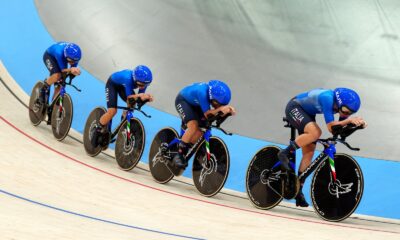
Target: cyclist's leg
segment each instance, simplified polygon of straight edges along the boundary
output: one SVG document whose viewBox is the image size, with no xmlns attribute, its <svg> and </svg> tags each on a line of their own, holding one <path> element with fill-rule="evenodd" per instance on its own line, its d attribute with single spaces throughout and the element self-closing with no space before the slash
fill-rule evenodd
<svg viewBox="0 0 400 240">
<path fill-rule="evenodd" d="M 108 130 L 109 130 L 107 126 L 114 116 L 116 115 L 117 111 L 116 107 L 117 107 L 118 94 L 116 86 L 114 86 L 110 80 L 108 80 L 105 88 L 107 107 L 107 112 L 101 116 L 99 120 L 99 124 L 96 128 L 92 137 L 91 142 L 91 143 L 93 147 L 97 147 L 100 143 L 101 142 L 106 143 L 106 141 L 99 141 L 107 138 Z M 102 137 L 102 139 L 99 138 Z"/>
<path fill-rule="evenodd" d="M 188 151 L 201 135 L 202 134 L 199 128 L 199 115 L 195 108 L 188 103 L 181 95 L 178 95 L 175 102 L 176 109 L 180 116 L 182 120 L 183 125 L 186 125 L 186 130 L 179 144 L 178 154 L 174 157 L 173 161 L 175 166 L 181 168 L 186 168 L 188 160 L 185 157 Z"/>
<path fill-rule="evenodd" d="M 316 140 L 321 136 L 322 132 L 318 125 L 314 122 L 308 122 L 304 129 L 304 133 L 299 135 L 296 139 L 297 143 L 301 146 L 303 155 L 299 168 L 298 175 L 301 175 L 304 170 L 311 164 L 312 157 L 313 157 L 316 146 Z M 306 178 L 302 178 L 300 185 L 300 190 L 296 198 L 296 206 L 304 207 L 308 207 L 309 205 L 305 199 L 302 189 Z"/>
<path fill-rule="evenodd" d="M 57 96 L 60 91 L 61 86 L 59 84 L 55 83 L 54 92 L 52 98 L 53 101 L 56 96 Z M 51 124 L 52 112 L 53 109 L 52 108 L 48 108 L 47 111 L 47 124 L 49 125 Z"/>
<path fill-rule="evenodd" d="M 46 52 L 45 52 L 43 56 L 43 61 L 45 64 L 48 70 L 50 75 L 45 81 L 40 93 L 40 97 L 39 98 L 41 102 L 44 102 L 45 98 L 45 94 L 48 94 L 49 88 L 51 85 L 58 81 L 61 77 L 61 71 L 55 58 Z"/>
<path fill-rule="evenodd" d="M 109 78 L 108 80 L 105 89 L 107 108 L 107 112 L 101 117 L 99 122 L 100 122 L 102 128 L 105 129 L 108 124 L 116 114 L 117 112 L 118 94 L 118 87 L 114 84 L 112 82 Z"/>
<path fill-rule="evenodd" d="M 304 128 L 303 133 L 298 136 L 295 140 L 296 144 L 301 148 L 303 148 L 303 147 L 311 144 L 318 140 L 322 133 L 321 129 L 320 128 L 315 121 L 315 119 L 312 119 L 312 121 L 306 124 Z"/>
<path fill-rule="evenodd" d="M 298 176 L 300 176 L 309 165 L 310 165 L 316 146 L 315 142 L 312 143 L 302 147 L 302 159 L 299 168 L 298 172 Z M 305 178 L 302 178 L 300 182 L 300 189 L 298 194 L 295 199 L 296 199 L 296 206 L 304 207 L 308 207 L 309 205 L 305 199 L 304 195 L 302 191 L 303 185 L 304 187 Z"/>
<path fill-rule="evenodd" d="M 303 172 L 310 164 L 316 148 L 316 146 L 315 142 L 313 142 L 307 145 L 302 147 L 302 159 L 299 168 L 299 172 Z"/>
<path fill-rule="evenodd" d="M 302 131 L 301 126 L 301 121 L 305 118 L 302 116 L 298 115 L 299 109 L 302 110 L 299 104 L 294 101 L 291 99 L 288 103 L 285 109 L 285 112 L 286 118 L 292 126 L 298 130 L 298 131 Z M 286 171 L 287 171 L 291 170 L 289 166 L 289 158 L 290 154 L 294 154 L 295 152 L 299 147 L 296 142 L 297 141 L 291 141 L 288 147 L 278 152 L 278 157 L 281 163 L 281 168 Z"/>
<path fill-rule="evenodd" d="M 52 97 L 52 100 L 54 100 L 54 99 L 59 93 L 61 89 L 61 86 L 60 85 L 56 83 L 54 87 L 54 93 Z"/>
<path fill-rule="evenodd" d="M 190 121 L 186 123 L 187 128 L 183 136 L 182 137 L 182 142 L 194 144 L 197 140 L 201 137 L 202 133 L 199 128 L 199 124 L 197 120 L 190 120 Z"/>
</svg>

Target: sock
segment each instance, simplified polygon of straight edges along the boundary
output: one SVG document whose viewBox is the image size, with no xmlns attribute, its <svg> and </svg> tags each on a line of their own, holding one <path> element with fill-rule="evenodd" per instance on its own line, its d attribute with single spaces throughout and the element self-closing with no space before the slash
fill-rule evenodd
<svg viewBox="0 0 400 240">
<path fill-rule="evenodd" d="M 100 128 L 100 132 L 103 133 L 105 133 L 107 129 L 107 126 L 100 123 L 100 120 L 98 123 L 98 127 Z"/>
<path fill-rule="evenodd" d="M 300 186 L 298 195 L 301 194 L 302 194 L 302 189 L 304 185 L 305 181 L 305 179 L 302 179 L 300 182 Z M 303 172 L 302 171 L 298 171 L 298 176 L 300 176 Z"/>
<path fill-rule="evenodd" d="M 299 147 L 296 143 L 295 141 L 291 141 L 289 145 L 285 150 L 284 148 L 285 153 L 287 153 L 287 154 L 295 152 Z"/>
<path fill-rule="evenodd" d="M 50 85 L 45 81 L 44 80 L 43 89 L 47 91 L 49 89 Z"/>
</svg>

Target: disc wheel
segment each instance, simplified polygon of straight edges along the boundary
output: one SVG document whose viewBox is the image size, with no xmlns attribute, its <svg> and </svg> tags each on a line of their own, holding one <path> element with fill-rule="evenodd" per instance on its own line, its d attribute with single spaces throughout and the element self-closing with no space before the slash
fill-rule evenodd
<svg viewBox="0 0 400 240">
<path fill-rule="evenodd" d="M 355 159 L 348 155 L 339 153 L 335 155 L 334 164 L 336 175 L 336 181 L 333 180 L 329 161 L 322 161 L 315 171 L 311 185 L 311 196 L 314 208 L 317 214 L 323 219 L 329 221 L 338 222 L 347 218 L 355 211 L 361 200 L 363 194 L 364 182 L 362 171 Z"/>
<path fill-rule="evenodd" d="M 35 126 L 36 126 L 40 124 L 43 119 L 44 121 L 46 110 L 46 104 L 42 104 L 38 103 L 40 92 L 41 89 L 43 85 L 43 81 L 38 81 L 34 86 L 31 93 L 29 104 L 29 116 L 31 123 Z"/>
<path fill-rule="evenodd" d="M 61 141 L 67 136 L 71 126 L 73 117 L 73 106 L 71 96 L 66 93 L 65 93 L 63 98 L 62 99 L 62 107 L 60 107 L 60 102 L 61 96 L 58 96 L 58 97 L 53 107 L 51 118 L 51 122 L 52 130 L 54 137 L 59 141 Z"/>
<path fill-rule="evenodd" d="M 283 191 L 283 182 L 281 178 L 282 173 L 280 167 L 274 167 L 279 161 L 277 155 L 281 148 L 274 146 L 267 146 L 257 152 L 251 161 L 247 170 L 246 179 L 246 190 L 250 200 L 254 206 L 260 209 L 271 209 L 280 203 L 284 197 L 282 195 Z"/>
<path fill-rule="evenodd" d="M 168 147 L 172 140 L 178 138 L 178 134 L 175 129 L 169 127 L 161 130 L 157 133 L 153 140 L 150 148 L 149 159 L 149 165 L 150 171 L 152 175 L 156 182 L 161 183 L 166 183 L 170 181 L 174 176 L 167 166 L 167 161 L 173 158 L 178 151 L 178 143 L 172 145 Z"/>
<path fill-rule="evenodd" d="M 144 127 L 141 121 L 136 118 L 132 118 L 130 122 L 130 137 L 128 138 L 127 122 L 126 121 L 119 130 L 116 141 L 115 154 L 116 159 L 117 163 L 122 170 L 128 171 L 134 168 L 139 162 L 143 152 L 145 143 L 145 132 Z"/>
<path fill-rule="evenodd" d="M 84 146 L 85 150 L 88 155 L 93 157 L 96 156 L 102 151 L 103 147 L 101 146 L 100 145 L 94 148 L 91 143 L 92 138 L 97 125 L 99 124 L 100 117 L 104 114 L 105 114 L 106 110 L 104 107 L 96 107 L 90 114 L 86 122 L 84 130 L 84 134 L 83 138 L 84 142 Z"/>
<path fill-rule="evenodd" d="M 210 156 L 210 160 L 207 159 L 206 143 L 204 140 L 196 152 L 193 164 L 192 172 L 194 184 L 199 193 L 204 196 L 209 197 L 213 196 L 219 192 L 223 187 L 225 183 L 229 173 L 230 163 L 229 153 L 227 148 L 224 142 L 220 138 L 216 137 L 211 137 L 209 144 Z"/>
</svg>

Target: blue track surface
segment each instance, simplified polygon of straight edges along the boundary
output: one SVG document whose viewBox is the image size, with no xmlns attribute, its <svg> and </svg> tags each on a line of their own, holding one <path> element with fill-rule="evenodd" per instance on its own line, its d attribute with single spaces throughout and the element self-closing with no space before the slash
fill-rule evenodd
<svg viewBox="0 0 400 240">
<path fill-rule="evenodd" d="M 42 56 L 45 49 L 54 42 L 42 24 L 35 8 L 33 1 L 24 1 L 20 0 L 12 1 L 1 0 L 0 27 L 2 34 L 0 45 L 0 58 L 14 78 L 29 95 L 35 82 L 44 78 L 48 73 L 42 61 Z M 400 210 L 397 205 L 400 194 L 399 186 L 400 180 L 397 176 L 400 172 L 400 163 L 388 161 L 356 157 L 363 170 L 365 181 L 365 189 L 363 199 L 355 213 L 400 219 Z M 215 135 L 222 137 L 227 144 L 231 157 L 231 166 L 230 173 L 225 187 L 244 192 L 245 188 L 245 177 L 248 164 L 254 154 L 261 148 L 272 143 L 239 136 L 226 136 L 214 130 Z M 67 91 L 72 97 L 74 104 L 74 116 L 72 127 L 82 133 L 88 113 L 96 106 L 105 106 L 104 83 L 96 79 L 85 71 L 73 82 L 83 90 L 80 94 L 70 87 Z M 146 162 L 151 141 L 158 130 L 166 126 L 179 128 L 180 122 L 178 118 L 150 107 L 144 107 L 145 112 L 153 116 L 150 120 L 139 115 L 145 127 L 146 135 L 146 146 L 142 160 Z M 309 197 L 309 178 L 304 189 L 305 194 Z M 171 97 L 171 104 L 173 104 L 175 93 Z M 186 171 L 186 176 L 190 177 L 190 171 Z M 83 48 L 83 59 L 85 53 Z"/>
</svg>

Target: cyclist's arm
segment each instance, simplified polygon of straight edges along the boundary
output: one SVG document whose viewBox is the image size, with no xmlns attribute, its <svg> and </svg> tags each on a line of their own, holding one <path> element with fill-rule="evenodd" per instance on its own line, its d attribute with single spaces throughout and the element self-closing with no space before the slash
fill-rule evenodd
<svg viewBox="0 0 400 240">
<path fill-rule="evenodd" d="M 153 99 L 153 95 L 145 93 L 137 93 L 139 94 L 134 94 L 130 95 L 126 98 L 130 99 L 128 98 L 134 98 L 136 100 L 139 98 L 143 101 L 149 100 L 149 102 L 152 102 L 154 98 Z"/>
<path fill-rule="evenodd" d="M 215 109 L 211 109 L 204 113 L 204 114 L 206 117 L 206 118 L 211 115 L 215 115 L 219 112 L 221 111 L 223 114 L 224 117 L 227 114 L 235 115 L 236 111 L 235 108 L 229 105 L 224 105 L 226 106 L 221 106 Z"/>
<path fill-rule="evenodd" d="M 63 73 L 71 74 L 70 73 L 76 76 L 81 74 L 81 72 L 79 68 L 77 67 L 70 67 L 72 68 L 67 68 L 62 70 Z"/>
<path fill-rule="evenodd" d="M 326 94 L 321 94 L 318 98 L 318 100 L 322 108 L 322 112 L 324 116 L 325 122 L 327 126 L 329 132 L 332 132 L 332 126 L 337 125 L 339 121 L 335 121 L 333 109 L 334 104 L 333 99 L 332 97 Z"/>
<path fill-rule="evenodd" d="M 204 116 L 207 118 L 208 118 L 215 115 L 219 112 L 219 108 L 215 109 L 209 109 L 208 111 L 204 112 Z"/>
<path fill-rule="evenodd" d="M 332 132 L 332 126 L 337 125 L 345 126 L 346 125 L 351 123 L 357 126 L 359 126 L 363 125 L 364 128 L 367 127 L 367 122 L 360 117 L 354 117 L 350 118 L 349 116 L 349 118 L 339 121 L 335 121 L 331 122 L 328 124 L 327 125 L 329 131 Z"/>
<path fill-rule="evenodd" d="M 327 123 L 327 127 L 330 133 L 331 132 L 332 134 L 332 127 L 336 125 L 339 125 L 344 126 L 352 122 L 351 121 L 348 117 L 347 119 L 339 121 L 333 121 L 329 123 Z"/>
</svg>

